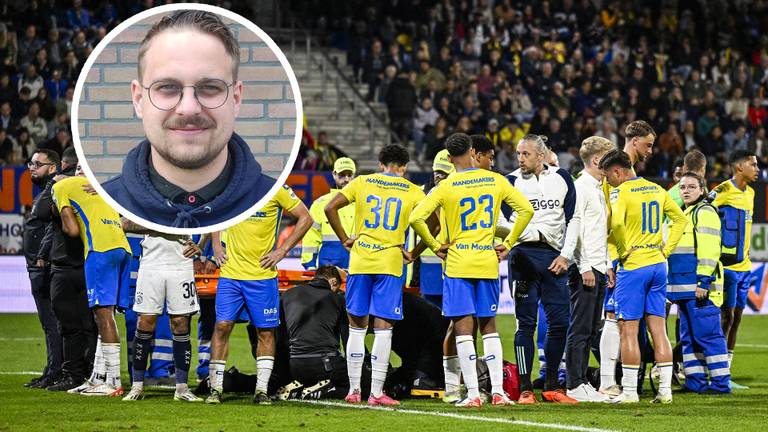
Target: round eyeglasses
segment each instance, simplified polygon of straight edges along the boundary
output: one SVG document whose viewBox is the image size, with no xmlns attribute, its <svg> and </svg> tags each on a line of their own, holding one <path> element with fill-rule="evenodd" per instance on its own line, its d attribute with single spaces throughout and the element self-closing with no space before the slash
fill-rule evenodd
<svg viewBox="0 0 768 432">
<path fill-rule="evenodd" d="M 194 95 L 199 104 L 204 108 L 209 109 L 215 109 L 221 107 L 227 101 L 228 97 L 229 89 L 234 83 L 229 84 L 222 80 L 218 79 L 205 79 L 193 85 L 185 86 L 179 82 L 174 80 L 162 80 L 154 82 L 148 87 L 141 86 L 148 91 L 149 99 L 153 106 L 161 110 L 166 111 L 172 110 L 177 107 L 183 98 L 184 88 L 191 87 L 194 89 Z"/>
</svg>

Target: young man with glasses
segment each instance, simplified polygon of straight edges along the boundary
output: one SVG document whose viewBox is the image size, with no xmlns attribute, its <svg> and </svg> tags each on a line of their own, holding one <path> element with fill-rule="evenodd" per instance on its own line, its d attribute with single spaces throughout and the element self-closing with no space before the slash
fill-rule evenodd
<svg viewBox="0 0 768 432">
<path fill-rule="evenodd" d="M 176 12 L 161 19 L 149 31 L 140 45 L 138 60 L 138 79 L 131 83 L 132 100 L 137 116 L 141 119 L 147 138 L 129 153 L 123 166 L 123 174 L 103 184 L 109 195 L 133 214 L 163 225 L 186 228 L 211 225 L 225 221 L 247 210 L 269 191 L 276 180 L 263 174 L 247 143 L 233 131 L 243 95 L 243 83 L 237 79 L 239 63 L 239 45 L 233 34 L 217 15 L 203 11 L 187 10 Z"/>
</svg>

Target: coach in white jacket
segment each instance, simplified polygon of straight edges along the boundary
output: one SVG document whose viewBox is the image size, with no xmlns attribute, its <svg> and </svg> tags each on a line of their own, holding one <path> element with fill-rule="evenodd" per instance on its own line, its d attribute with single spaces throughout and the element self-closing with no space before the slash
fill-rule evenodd
<svg viewBox="0 0 768 432">
<path fill-rule="evenodd" d="M 527 135 L 518 142 L 517 152 L 520 168 L 507 176 L 508 180 L 528 198 L 536 213 L 510 254 L 510 280 L 515 281 L 515 306 L 518 325 L 515 340 L 517 363 L 520 376 L 521 404 L 536 404 L 531 381 L 531 369 L 535 353 L 533 337 L 537 322 L 538 303 L 540 299 L 549 325 L 543 351 L 548 365 L 558 365 L 565 349 L 566 333 L 569 322 L 569 295 L 567 285 L 567 270 L 575 248 L 575 242 L 566 240 L 578 236 L 578 223 L 574 224 L 576 200 L 576 191 L 571 176 L 567 171 L 544 163 L 544 158 L 548 150 L 545 143 L 546 137 L 535 135 Z M 558 367 L 547 367 L 543 398 L 551 402 L 577 404 L 558 387 Z M 570 249 L 563 249 L 564 244 L 571 245 Z M 515 214 L 509 219 L 514 222 Z"/>
</svg>

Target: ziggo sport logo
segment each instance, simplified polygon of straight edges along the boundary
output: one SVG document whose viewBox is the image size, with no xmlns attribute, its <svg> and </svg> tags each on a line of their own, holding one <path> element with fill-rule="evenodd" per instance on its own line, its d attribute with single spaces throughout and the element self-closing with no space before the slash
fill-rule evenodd
<svg viewBox="0 0 768 432">
<path fill-rule="evenodd" d="M 548 200 L 544 199 L 534 199 L 530 201 L 534 211 L 558 208 L 562 205 L 559 199 L 552 199 Z"/>
</svg>

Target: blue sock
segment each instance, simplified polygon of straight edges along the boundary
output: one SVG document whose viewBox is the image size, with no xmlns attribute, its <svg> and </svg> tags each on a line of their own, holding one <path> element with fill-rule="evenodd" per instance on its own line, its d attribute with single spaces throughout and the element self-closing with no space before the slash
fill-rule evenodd
<svg viewBox="0 0 768 432">
<path fill-rule="evenodd" d="M 155 333 L 141 330 L 137 328 L 135 335 L 133 346 L 133 373 L 132 371 L 133 382 L 143 382 L 148 360 L 152 350 L 152 339 Z"/>
<path fill-rule="evenodd" d="M 175 372 L 175 376 L 177 387 L 180 385 L 187 386 L 188 374 L 191 362 L 191 344 L 189 332 L 182 334 L 173 334 L 173 352 Z"/>
</svg>

